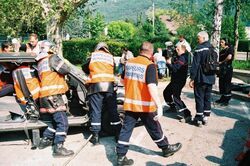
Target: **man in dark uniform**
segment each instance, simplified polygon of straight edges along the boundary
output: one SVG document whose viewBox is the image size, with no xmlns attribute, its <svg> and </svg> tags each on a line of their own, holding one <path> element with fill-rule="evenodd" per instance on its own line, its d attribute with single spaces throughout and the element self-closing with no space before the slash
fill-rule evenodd
<svg viewBox="0 0 250 166">
<path fill-rule="evenodd" d="M 232 46 L 231 46 L 226 38 L 222 38 L 220 42 L 222 49 L 220 52 L 219 61 L 220 65 L 219 80 L 219 88 L 221 96 L 219 100 L 215 101 L 217 103 L 221 105 L 222 106 L 227 106 L 231 97 L 231 82 L 233 73 L 233 69 L 232 62 L 234 58 L 234 50 Z"/>
<path fill-rule="evenodd" d="M 112 127 L 116 137 L 118 137 L 119 132 L 121 127 L 121 123 L 117 109 L 116 94 L 114 90 L 114 80 L 115 82 L 114 73 L 114 65 L 115 67 L 113 55 L 109 52 L 107 43 L 100 42 L 96 47 L 89 60 L 83 67 L 84 72 L 88 74 L 90 79 L 88 82 L 89 86 L 88 87 L 88 91 L 89 103 L 90 113 L 91 127 L 90 129 L 93 135 L 90 140 L 93 145 L 99 144 L 99 133 L 101 129 L 101 119 L 103 104 L 106 104 L 107 111 L 109 111 L 110 117 L 110 124 Z"/>
<path fill-rule="evenodd" d="M 209 48 L 213 47 L 212 46 L 209 42 L 209 37 L 207 33 L 208 32 L 202 31 L 197 34 L 199 44 L 195 50 L 191 69 L 190 74 L 190 79 L 191 79 L 189 84 L 191 88 L 194 88 L 194 92 L 196 105 L 196 114 L 194 120 L 194 124 L 198 126 L 205 125 L 207 124 L 209 115 L 210 117 L 211 109 L 211 98 L 212 86 L 215 82 L 215 75 L 208 75 L 204 74 L 204 72 L 202 66 L 205 62 L 206 57 L 211 54 L 210 53 Z"/>
<path fill-rule="evenodd" d="M 163 133 L 161 126 L 158 120 L 162 113 L 162 106 L 158 95 L 157 82 L 157 72 L 154 64 L 150 59 L 153 54 L 153 45 L 148 42 L 144 42 L 140 49 L 140 55 L 128 61 L 125 66 L 125 70 L 122 76 L 124 79 L 125 94 L 124 105 L 125 115 L 124 124 L 121 130 L 116 150 L 118 156 L 117 163 L 118 166 L 133 165 L 133 160 L 126 157 L 129 147 L 129 140 L 132 134 L 133 129 L 138 119 L 140 118 L 144 124 L 148 132 L 152 139 L 162 151 L 165 158 L 173 154 L 182 148 L 181 143 L 169 144 L 167 137 Z"/>
<path fill-rule="evenodd" d="M 164 89 L 163 94 L 165 101 L 170 107 L 171 110 L 177 110 L 177 111 L 180 115 L 182 123 L 183 122 L 189 122 L 191 119 L 191 113 L 188 109 L 185 104 L 181 99 L 180 95 L 181 95 L 182 88 L 185 86 L 187 77 L 188 69 L 188 52 L 186 52 L 186 48 L 185 45 L 178 44 L 176 49 L 178 57 L 175 57 L 171 63 L 171 58 L 167 58 L 167 65 L 169 69 L 171 72 L 171 80 L 167 87 Z"/>
</svg>

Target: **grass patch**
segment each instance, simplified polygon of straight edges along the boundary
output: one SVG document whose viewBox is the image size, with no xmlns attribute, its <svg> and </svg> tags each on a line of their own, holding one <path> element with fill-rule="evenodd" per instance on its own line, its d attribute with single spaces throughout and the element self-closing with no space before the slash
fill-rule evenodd
<svg viewBox="0 0 250 166">
<path fill-rule="evenodd" d="M 243 60 L 234 60 L 233 62 L 233 66 L 235 69 L 250 70 L 250 60 L 247 61 Z"/>
</svg>

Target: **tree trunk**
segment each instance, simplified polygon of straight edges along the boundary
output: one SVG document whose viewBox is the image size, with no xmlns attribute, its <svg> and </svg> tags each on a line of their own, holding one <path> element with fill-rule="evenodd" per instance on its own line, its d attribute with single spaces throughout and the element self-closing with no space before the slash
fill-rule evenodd
<svg viewBox="0 0 250 166">
<path fill-rule="evenodd" d="M 62 47 L 62 28 L 63 24 L 67 19 L 72 12 L 78 7 L 85 4 L 88 0 L 66 0 L 68 1 L 60 0 L 49 1 L 45 0 L 38 0 L 39 3 L 40 1 L 41 6 L 43 9 L 42 15 L 45 20 L 49 19 L 47 23 L 47 39 L 50 41 L 55 43 L 57 51 L 57 54 L 63 56 Z"/>
<path fill-rule="evenodd" d="M 215 9 L 213 30 L 211 37 L 211 43 L 218 51 L 220 42 L 221 28 L 222 18 L 223 14 L 222 16 L 223 8 L 223 1 L 225 0 L 217 0 L 215 1 L 216 3 Z"/>
<path fill-rule="evenodd" d="M 239 39 L 239 35 L 238 28 L 239 24 L 240 10 L 241 4 L 240 0 L 235 0 L 236 6 L 235 16 L 234 27 L 234 56 L 236 59 L 238 46 Z"/>
<path fill-rule="evenodd" d="M 55 45 L 57 52 L 58 55 L 63 56 L 62 45 L 62 38 L 61 34 L 62 29 L 62 25 L 59 20 L 55 19 L 56 18 L 52 18 L 48 21 L 47 26 L 47 39 L 52 42 L 56 44 Z"/>
</svg>

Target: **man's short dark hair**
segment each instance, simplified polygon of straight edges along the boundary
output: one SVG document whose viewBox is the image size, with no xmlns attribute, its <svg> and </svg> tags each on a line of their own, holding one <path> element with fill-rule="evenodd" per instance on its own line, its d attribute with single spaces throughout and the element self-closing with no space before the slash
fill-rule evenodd
<svg viewBox="0 0 250 166">
<path fill-rule="evenodd" d="M 1 45 L 1 49 L 4 50 L 6 48 L 10 47 L 11 45 L 12 44 L 8 41 L 4 41 Z"/>
</svg>

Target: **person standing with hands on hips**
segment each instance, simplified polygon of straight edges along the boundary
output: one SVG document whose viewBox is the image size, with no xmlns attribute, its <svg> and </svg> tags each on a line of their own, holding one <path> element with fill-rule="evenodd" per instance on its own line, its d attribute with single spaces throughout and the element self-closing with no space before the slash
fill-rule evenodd
<svg viewBox="0 0 250 166">
<path fill-rule="evenodd" d="M 155 66 L 151 60 L 150 62 L 150 58 L 152 58 L 153 52 L 153 45 L 148 42 L 144 42 L 140 49 L 140 55 L 128 61 L 125 66 L 125 70 L 122 76 L 122 82 L 124 82 L 125 91 L 124 108 L 125 112 L 124 125 L 123 125 L 120 133 L 116 150 L 118 156 L 117 161 L 117 166 L 129 165 L 133 165 L 134 161 L 126 157 L 126 153 L 128 152 L 129 144 L 129 140 L 132 134 L 133 129 L 139 117 L 142 121 L 152 139 L 162 151 L 165 158 L 173 154 L 182 148 L 181 143 L 169 144 L 167 137 L 163 133 L 161 126 L 158 120 L 162 115 L 162 107 L 160 99 L 158 95 L 157 83 L 157 72 Z"/>
</svg>

